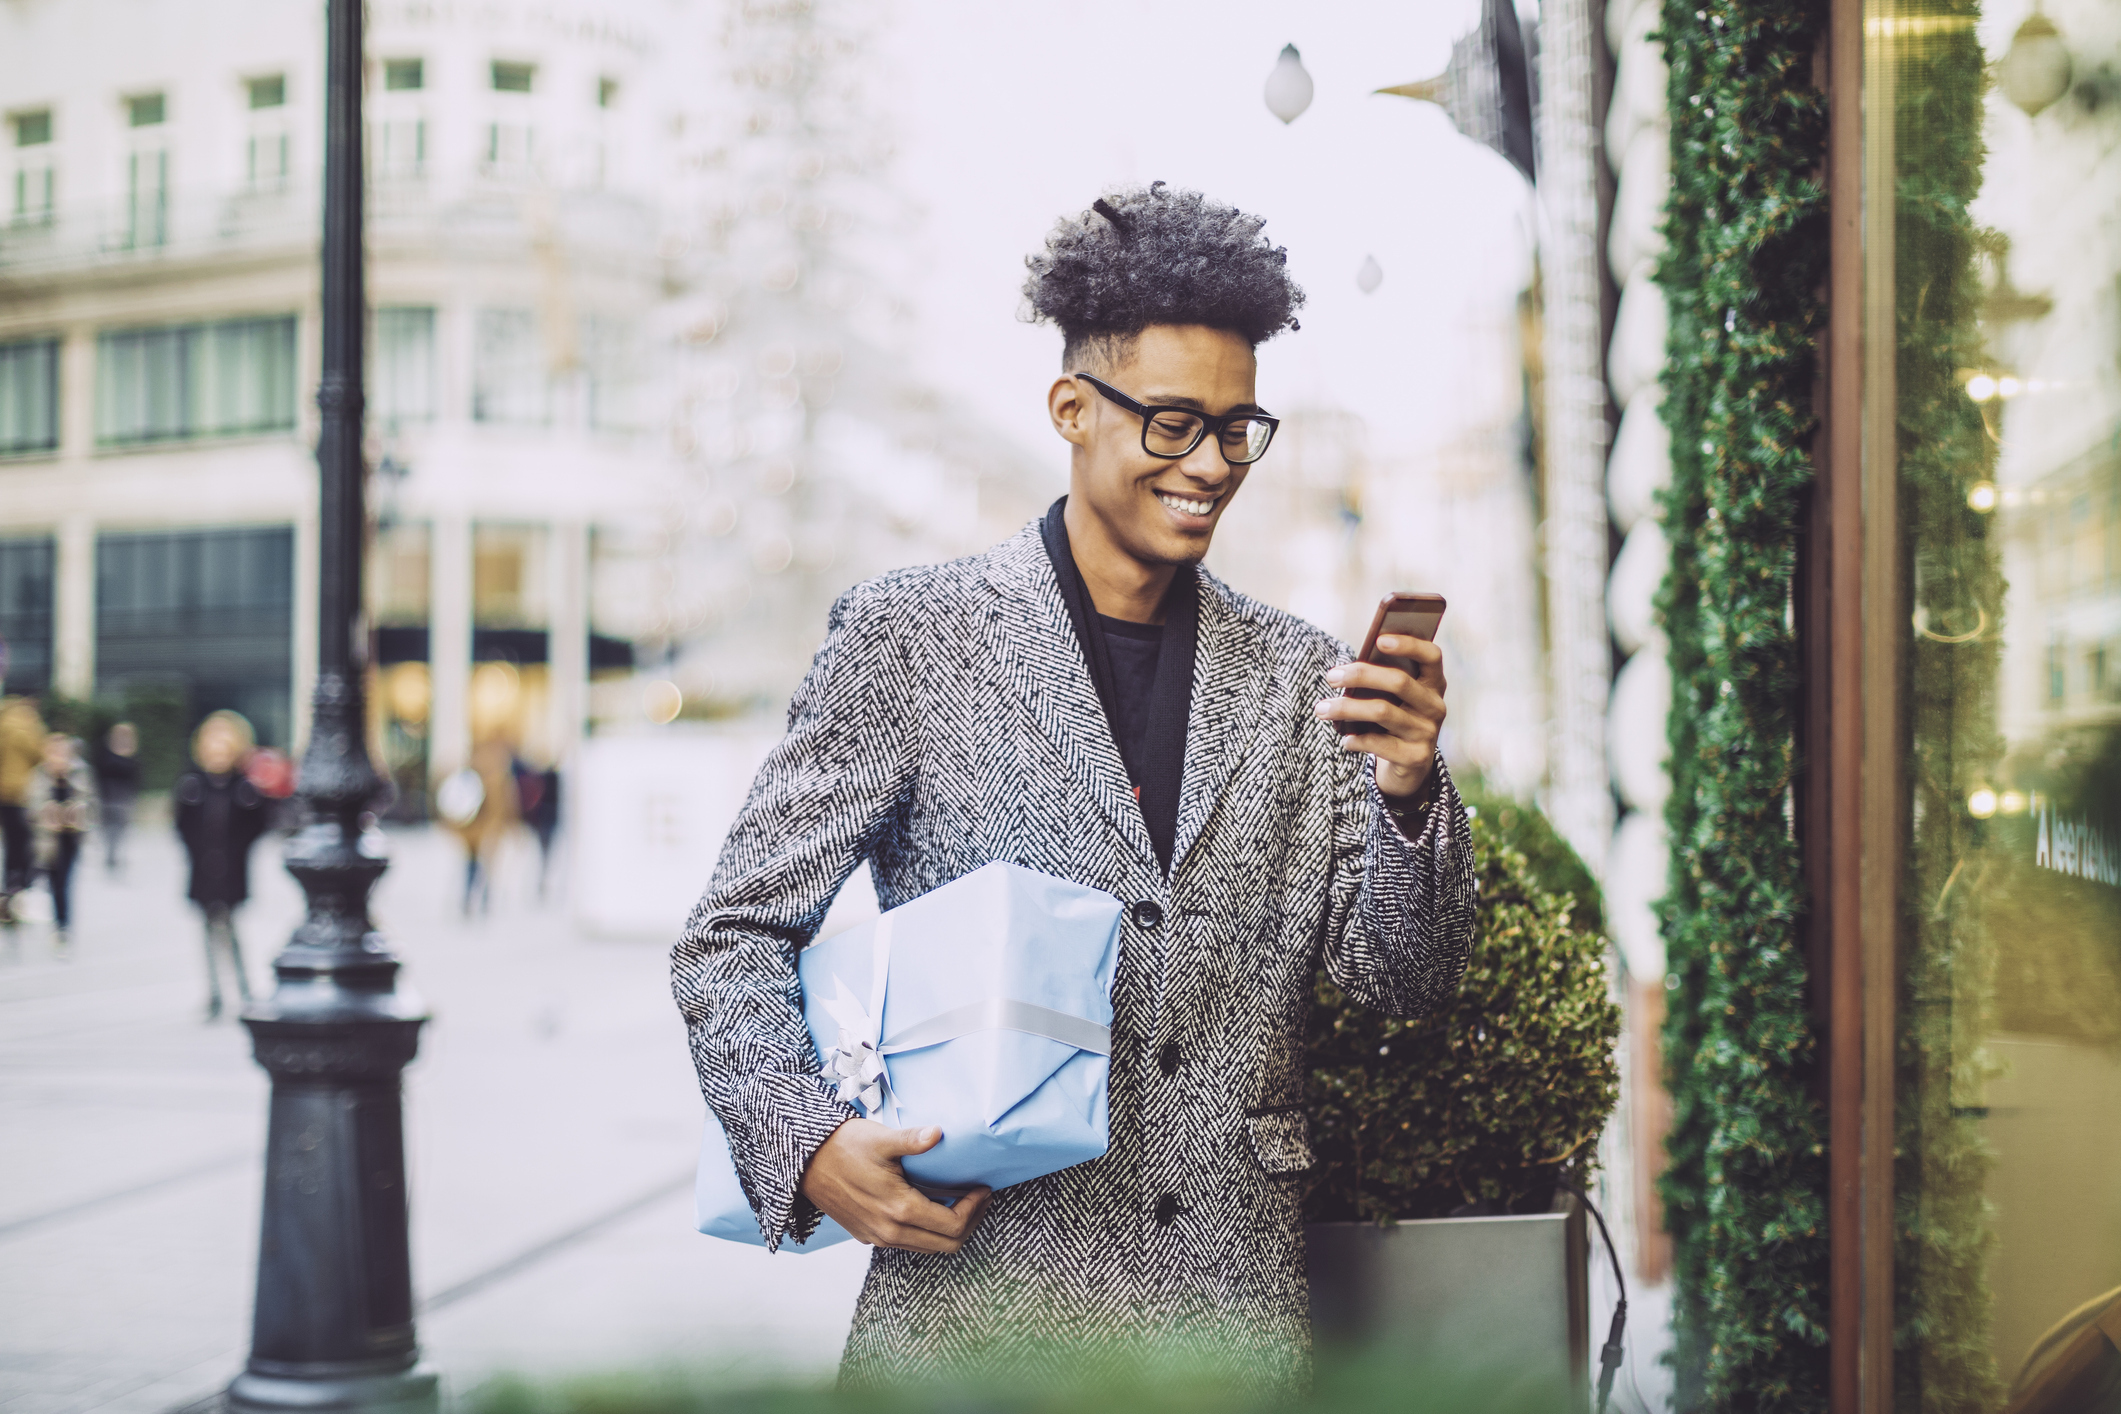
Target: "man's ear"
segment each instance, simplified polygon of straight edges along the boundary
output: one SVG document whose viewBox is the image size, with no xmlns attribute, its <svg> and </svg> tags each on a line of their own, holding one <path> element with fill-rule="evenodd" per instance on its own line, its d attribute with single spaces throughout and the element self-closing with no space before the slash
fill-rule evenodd
<svg viewBox="0 0 2121 1414">
<path fill-rule="evenodd" d="M 1062 375 L 1049 389 L 1048 399 L 1049 415 L 1056 429 L 1063 438 L 1078 447 L 1088 447 L 1090 435 L 1088 423 L 1090 413 L 1089 407 L 1083 396 L 1084 386 L 1074 376 Z"/>
</svg>

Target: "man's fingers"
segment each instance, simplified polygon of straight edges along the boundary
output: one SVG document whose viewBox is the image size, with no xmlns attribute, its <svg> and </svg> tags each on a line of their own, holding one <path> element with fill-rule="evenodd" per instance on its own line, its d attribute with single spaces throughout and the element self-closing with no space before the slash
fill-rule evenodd
<svg viewBox="0 0 2121 1414">
<path fill-rule="evenodd" d="M 960 1241 L 967 1239 L 976 1227 L 986 1211 L 992 1193 L 992 1189 L 978 1188 L 965 1196 L 949 1209 L 956 1223 L 956 1234 Z"/>
<path fill-rule="evenodd" d="M 1413 659 L 1425 666 L 1442 662 L 1443 655 L 1441 647 L 1432 641 L 1408 635 L 1381 635 L 1378 641 L 1379 651 Z"/>
<path fill-rule="evenodd" d="M 928 1200 L 916 1191 L 915 1198 L 892 1205 L 892 1215 L 883 1223 L 874 1244 L 914 1251 L 953 1253 L 961 1249 L 985 1212 L 992 1191 L 981 1187 L 959 1199 L 953 1207 Z"/>
<path fill-rule="evenodd" d="M 930 1126 L 920 1129 L 891 1129 L 880 1126 L 884 1132 L 877 1142 L 877 1153 L 886 1157 L 901 1157 L 925 1152 L 941 1142 L 943 1135 L 939 1127 Z"/>
<path fill-rule="evenodd" d="M 1402 697 L 1419 680 L 1398 667 L 1357 661 L 1342 665 L 1325 675 L 1329 684 L 1344 691 L 1352 688 L 1383 692 Z"/>
<path fill-rule="evenodd" d="M 1317 704 L 1316 713 L 1321 719 L 1334 723 L 1359 721 L 1374 723 L 1395 736 L 1425 739 L 1434 735 L 1444 719 L 1445 709 L 1442 699 L 1416 686 L 1404 704 L 1380 698 L 1328 698 Z"/>
<path fill-rule="evenodd" d="M 898 1223 L 953 1238 L 963 1239 L 978 1220 L 990 1190 L 978 1189 L 958 1199 L 954 1205 L 938 1202 L 910 1186 L 908 1194 L 898 1196 L 890 1205 L 890 1216 Z"/>
<path fill-rule="evenodd" d="M 957 1252 L 962 1246 L 962 1240 L 937 1234 L 918 1227 L 895 1224 L 872 1245 L 909 1251 L 948 1254 Z"/>
</svg>

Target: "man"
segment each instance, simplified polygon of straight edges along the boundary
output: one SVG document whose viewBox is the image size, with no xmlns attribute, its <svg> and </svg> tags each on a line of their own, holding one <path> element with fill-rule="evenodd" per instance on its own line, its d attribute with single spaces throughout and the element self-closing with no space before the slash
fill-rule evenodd
<svg viewBox="0 0 2121 1414">
<path fill-rule="evenodd" d="M 826 638 L 673 956 L 674 981 L 703 1088 L 724 1126 L 768 1244 L 806 1237 L 824 1212 L 876 1249 L 846 1350 L 842 1379 L 861 1385 L 936 1377 L 1042 1379 L 1165 1354 L 1204 1357 L 1243 1387 L 1288 1391 L 1307 1378 L 1309 1333 L 1297 1177 L 1308 1165 L 1302 1034 L 1318 961 L 1357 999 L 1400 1016 L 1420 1015 L 1455 989 L 1468 950 L 1475 897 L 1466 817 L 1435 750 L 1446 688 L 1439 649 L 1411 638 L 1381 645 L 1420 664 L 1421 676 L 1360 664 L 1317 628 L 1234 592 L 1198 565 L 1275 425 L 1255 401 L 1255 345 L 1287 326 L 1302 298 L 1257 218 L 1162 185 L 1109 195 L 1051 234 L 1025 288 L 1033 314 L 1062 328 L 1064 373 L 1047 392 L 1052 423 L 1071 448 L 1071 491 L 1046 517 L 980 557 L 895 572 L 854 588 L 832 609 Z M 908 1186 L 898 1162 L 941 1139 L 864 1120 L 832 1097 L 803 1024 L 795 964 L 843 881 L 866 858 L 886 909 L 1000 858 L 1108 891 L 1127 902 L 1115 988 L 1109 1152 L 1098 1160 L 946 1208 Z M 1346 686 L 1377 688 L 1391 698 L 1341 698 Z"/>
</svg>

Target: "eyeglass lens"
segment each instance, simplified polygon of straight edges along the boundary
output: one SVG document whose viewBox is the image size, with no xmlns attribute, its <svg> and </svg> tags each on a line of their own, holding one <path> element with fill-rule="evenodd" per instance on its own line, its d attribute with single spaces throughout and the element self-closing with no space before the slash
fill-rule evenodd
<svg viewBox="0 0 2121 1414">
<path fill-rule="evenodd" d="M 1170 409 L 1162 409 L 1144 423 L 1144 448 L 1155 455 L 1173 458 L 1183 456 L 1195 447 L 1205 431 L 1205 420 L 1197 415 Z M 1272 435 L 1272 424 L 1259 419 L 1246 418 L 1232 421 L 1222 428 L 1218 440 L 1226 460 L 1236 463 L 1250 463 L 1263 454 Z"/>
</svg>

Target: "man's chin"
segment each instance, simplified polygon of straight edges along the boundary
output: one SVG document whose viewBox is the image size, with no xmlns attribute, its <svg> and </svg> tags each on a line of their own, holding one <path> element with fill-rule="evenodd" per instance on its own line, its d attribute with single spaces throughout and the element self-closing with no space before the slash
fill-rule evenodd
<svg viewBox="0 0 2121 1414">
<path fill-rule="evenodd" d="M 1200 564 L 1209 551 L 1213 529 L 1195 535 L 1181 534 L 1162 527 L 1162 533 L 1145 538 L 1133 552 L 1142 562 L 1179 568 Z"/>
</svg>

